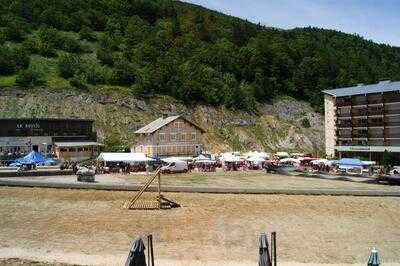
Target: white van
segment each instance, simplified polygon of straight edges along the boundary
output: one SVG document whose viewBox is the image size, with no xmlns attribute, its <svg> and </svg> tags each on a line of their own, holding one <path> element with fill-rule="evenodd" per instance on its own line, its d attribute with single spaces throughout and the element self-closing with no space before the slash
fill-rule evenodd
<svg viewBox="0 0 400 266">
<path fill-rule="evenodd" d="M 188 166 L 187 162 L 183 161 L 178 161 L 170 163 L 168 165 L 164 166 L 161 167 L 161 172 L 164 173 L 175 173 L 188 172 Z"/>
</svg>

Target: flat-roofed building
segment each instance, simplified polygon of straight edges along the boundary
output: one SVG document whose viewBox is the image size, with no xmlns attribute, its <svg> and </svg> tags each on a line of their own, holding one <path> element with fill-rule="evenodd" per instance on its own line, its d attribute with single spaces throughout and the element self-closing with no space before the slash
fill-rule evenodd
<svg viewBox="0 0 400 266">
<path fill-rule="evenodd" d="M 161 117 L 134 132 L 138 135 L 137 142 L 130 150 L 137 152 L 144 153 L 148 156 L 193 156 L 199 154 L 202 150 L 202 134 L 206 131 L 183 116 L 177 115 L 178 116 Z"/>
<path fill-rule="evenodd" d="M 12 159 L 16 156 L 27 153 L 32 150 L 40 152 L 49 155 L 54 155 L 58 158 L 68 160 L 81 160 L 91 158 L 98 155 L 98 150 L 97 135 L 93 127 L 94 121 L 89 119 L 34 118 L 6 118 L 0 120 L 0 155 L 3 160 L 7 159 Z"/>
<path fill-rule="evenodd" d="M 371 160 L 381 162 L 385 151 L 391 152 L 400 158 L 400 82 L 394 82 L 387 80 L 374 84 L 366 85 L 360 84 L 356 86 L 323 91 L 325 103 L 325 134 L 326 154 L 330 157 L 353 157 L 357 156 Z"/>
</svg>

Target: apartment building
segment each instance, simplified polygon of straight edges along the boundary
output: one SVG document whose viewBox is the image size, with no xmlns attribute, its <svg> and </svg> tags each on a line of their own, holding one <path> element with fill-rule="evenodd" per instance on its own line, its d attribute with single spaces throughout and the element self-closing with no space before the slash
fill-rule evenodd
<svg viewBox="0 0 400 266">
<path fill-rule="evenodd" d="M 148 156 L 155 156 L 159 157 L 168 156 L 193 156 L 199 154 L 202 150 L 202 134 L 206 131 L 186 118 L 178 115 L 178 116 L 161 117 L 141 128 L 134 133 L 138 135 L 136 146 L 135 144 L 131 149 L 132 151 L 145 153 Z"/>
<path fill-rule="evenodd" d="M 325 103 L 325 134 L 326 154 L 330 157 L 352 157 L 357 156 L 371 160 L 381 162 L 385 151 L 392 152 L 400 157 L 400 82 L 394 82 L 387 80 L 374 84 L 366 85 L 360 84 L 357 86 L 323 91 Z"/>
</svg>

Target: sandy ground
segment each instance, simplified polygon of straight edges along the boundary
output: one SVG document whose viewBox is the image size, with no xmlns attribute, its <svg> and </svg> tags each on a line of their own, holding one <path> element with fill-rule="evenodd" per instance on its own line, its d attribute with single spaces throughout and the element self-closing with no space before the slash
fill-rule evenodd
<svg viewBox="0 0 400 266">
<path fill-rule="evenodd" d="M 40 261 L 86 265 L 123 265 L 133 235 L 138 234 L 144 236 L 153 233 L 155 244 L 155 253 L 157 265 L 235 265 L 239 266 L 256 265 L 257 259 L 257 239 L 260 232 L 276 231 L 278 236 L 278 251 L 279 265 L 311 265 L 334 264 L 341 265 L 354 264 L 365 265 L 370 248 L 375 247 L 380 251 L 383 265 L 400 265 L 400 198 L 309 196 L 184 194 L 180 193 L 170 193 L 166 196 L 182 204 L 181 208 L 159 211 L 124 210 L 120 208 L 124 201 L 133 195 L 133 192 L 51 189 L 17 188 L 0 187 L 0 258 L 16 258 Z M 30 265 L 31 262 L 3 260 L 0 265 Z M 146 199 L 155 195 L 147 192 Z"/>
</svg>

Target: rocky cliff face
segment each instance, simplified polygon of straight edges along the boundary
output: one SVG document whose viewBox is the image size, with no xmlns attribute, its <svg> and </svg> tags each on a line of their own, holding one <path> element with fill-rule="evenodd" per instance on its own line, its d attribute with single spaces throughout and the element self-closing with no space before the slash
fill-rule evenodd
<svg viewBox="0 0 400 266">
<path fill-rule="evenodd" d="M 253 115 L 240 111 L 228 110 L 222 107 L 216 108 L 202 105 L 192 106 L 186 106 L 169 97 L 161 96 L 146 100 L 142 100 L 127 96 L 108 94 L 90 93 L 73 90 L 57 91 L 51 91 L 44 89 L 28 90 L 4 90 L 0 91 L 0 117 L 68 117 L 91 118 L 96 120 L 95 124 L 99 139 L 109 145 L 130 145 L 135 142 L 135 130 L 165 113 L 186 115 L 202 126 L 207 130 L 204 139 L 206 149 L 215 152 L 230 150 L 264 150 L 274 152 L 279 150 L 312 152 L 322 155 L 324 151 L 324 144 L 323 117 L 319 114 L 315 113 L 308 104 L 292 100 L 281 100 L 269 105 L 265 104 L 259 107 L 260 114 Z"/>
</svg>

